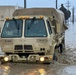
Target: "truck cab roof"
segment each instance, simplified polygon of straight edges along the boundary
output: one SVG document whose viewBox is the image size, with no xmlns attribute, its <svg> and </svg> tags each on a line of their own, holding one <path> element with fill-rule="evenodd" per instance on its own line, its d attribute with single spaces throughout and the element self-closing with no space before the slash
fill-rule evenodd
<svg viewBox="0 0 76 75">
<path fill-rule="evenodd" d="M 24 9 L 17 9 L 13 14 L 13 16 L 20 16 L 31 15 L 29 16 L 34 15 L 40 15 L 49 16 L 53 16 L 57 18 L 58 19 L 59 19 L 59 15 L 62 14 L 64 16 L 63 12 L 54 8 L 26 8 Z"/>
</svg>

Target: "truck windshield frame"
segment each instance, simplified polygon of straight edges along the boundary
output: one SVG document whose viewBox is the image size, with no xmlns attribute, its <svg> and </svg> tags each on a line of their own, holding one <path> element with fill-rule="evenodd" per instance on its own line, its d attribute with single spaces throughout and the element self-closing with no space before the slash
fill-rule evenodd
<svg viewBox="0 0 76 75">
<path fill-rule="evenodd" d="M 52 33 L 52 29 L 49 21 L 47 20 L 46 19 L 48 29 L 50 36 Z"/>
<path fill-rule="evenodd" d="M 26 19 L 25 22 L 25 26 L 24 29 L 25 27 L 24 32 L 24 37 L 47 37 L 47 32 L 44 19 L 33 18 L 31 19 Z"/>
<path fill-rule="evenodd" d="M 23 20 L 21 19 L 13 19 L 9 20 L 6 20 L 2 31 L 1 36 L 3 38 L 17 38 L 22 36 L 23 23 Z"/>
</svg>

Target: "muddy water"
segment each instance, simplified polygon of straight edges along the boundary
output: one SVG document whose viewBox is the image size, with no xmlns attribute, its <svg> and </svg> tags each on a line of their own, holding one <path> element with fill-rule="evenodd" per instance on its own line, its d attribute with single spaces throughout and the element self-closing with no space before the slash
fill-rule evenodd
<svg viewBox="0 0 76 75">
<path fill-rule="evenodd" d="M 76 75 L 76 24 L 75 26 L 76 23 L 73 25 L 71 22 L 69 26 L 68 24 L 68 30 L 66 30 L 66 35 L 65 33 L 66 39 L 65 37 L 66 48 L 65 52 L 62 54 L 60 60 L 57 62 L 55 61 L 49 65 L 39 64 L 29 64 L 25 63 L 27 64 L 23 63 L 10 63 L 2 65 L 0 63 L 0 75 Z"/>
<path fill-rule="evenodd" d="M 0 75 L 76 75 L 76 65 L 74 64 L 70 64 L 66 65 L 68 64 L 62 64 L 57 62 L 53 62 L 55 63 L 49 65 L 39 64 L 27 64 L 17 63 L 2 65 L 0 65 Z"/>
</svg>

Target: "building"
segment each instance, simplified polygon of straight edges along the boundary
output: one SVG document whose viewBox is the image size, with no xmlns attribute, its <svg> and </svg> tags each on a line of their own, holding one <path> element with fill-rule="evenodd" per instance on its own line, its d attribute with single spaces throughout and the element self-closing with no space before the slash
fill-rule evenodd
<svg viewBox="0 0 76 75">
<path fill-rule="evenodd" d="M 13 6 L 0 6 L 0 29 L 1 29 L 3 25 L 6 18 L 6 17 L 10 17 L 8 18 L 12 17 L 13 12 L 17 9 L 21 9 L 23 7 Z"/>
</svg>

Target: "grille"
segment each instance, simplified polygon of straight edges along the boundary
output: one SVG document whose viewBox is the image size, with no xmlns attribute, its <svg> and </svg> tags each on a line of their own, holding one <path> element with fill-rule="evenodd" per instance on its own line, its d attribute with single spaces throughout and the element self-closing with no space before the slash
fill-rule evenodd
<svg viewBox="0 0 76 75">
<path fill-rule="evenodd" d="M 23 48 L 23 46 L 21 45 L 15 45 L 15 50 L 22 50 Z"/>
<path fill-rule="evenodd" d="M 32 45 L 24 45 L 24 50 L 33 50 Z"/>
</svg>

